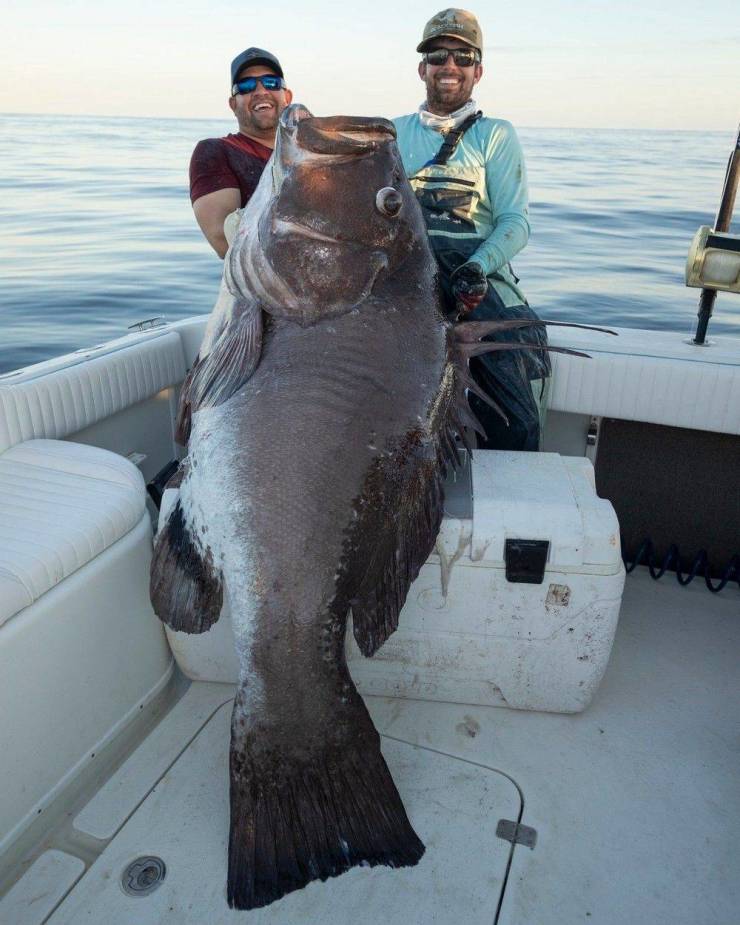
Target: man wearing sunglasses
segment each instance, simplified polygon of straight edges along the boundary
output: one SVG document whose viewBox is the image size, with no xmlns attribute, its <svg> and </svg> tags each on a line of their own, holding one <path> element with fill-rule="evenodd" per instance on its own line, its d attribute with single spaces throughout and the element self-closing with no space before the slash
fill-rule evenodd
<svg viewBox="0 0 740 925">
<path fill-rule="evenodd" d="M 505 120 L 483 117 L 471 95 L 483 75 L 481 30 L 475 15 L 462 9 L 447 9 L 435 15 L 426 25 L 417 51 L 423 54 L 417 71 L 426 88 L 426 98 L 416 113 L 395 119 L 402 162 L 422 208 L 450 314 L 476 320 L 538 318 L 528 305 L 509 262 L 526 245 L 529 235 L 527 178 L 522 150 L 513 126 Z M 539 401 L 544 400 L 544 378 L 550 374 L 545 352 L 507 351 L 471 359 L 470 370 L 478 383 L 505 411 L 510 425 L 483 401 L 471 394 L 471 405 L 486 432 L 486 439 L 477 441 L 482 448 L 538 450 L 540 431 Z M 500 338 L 538 344 L 547 342 L 543 326 L 534 326 Z"/>
<path fill-rule="evenodd" d="M 263 49 L 252 47 L 239 54 L 231 63 L 230 76 L 231 94 L 228 103 L 237 120 L 238 132 L 223 137 L 203 140 L 195 147 L 190 164 L 190 195 L 196 219 L 207 240 L 222 260 L 228 248 L 223 224 L 228 215 L 245 206 L 253 194 L 263 169 L 272 152 L 279 116 L 292 99 L 291 91 L 287 89 L 281 65 L 276 57 Z"/>
</svg>

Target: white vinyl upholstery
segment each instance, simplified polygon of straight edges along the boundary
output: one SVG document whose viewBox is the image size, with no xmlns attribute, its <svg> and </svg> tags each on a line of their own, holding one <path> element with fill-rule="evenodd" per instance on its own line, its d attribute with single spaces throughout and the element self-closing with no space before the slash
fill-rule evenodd
<svg viewBox="0 0 740 925">
<path fill-rule="evenodd" d="M 131 336 L 105 346 L 102 355 L 82 358 L 73 355 L 59 359 L 60 368 L 55 368 L 53 363 L 43 364 L 0 381 L 0 452 L 23 441 L 35 438 L 64 438 L 182 381 L 186 373 L 186 368 L 181 338 L 175 331 L 168 331 L 154 336 Z"/>
<path fill-rule="evenodd" d="M 583 350 L 592 357 L 588 359 L 551 353 L 553 370 L 548 406 L 551 410 L 628 420 L 729 434 L 740 434 L 740 341 L 729 337 L 717 338 L 708 346 L 692 345 L 687 337 L 672 332 L 664 333 L 617 329 L 618 337 L 575 329 L 549 327 L 548 334 L 551 344 Z"/>
<path fill-rule="evenodd" d="M 0 626 L 6 621 L 117 541 L 137 525 L 145 512 L 145 485 L 140 471 L 124 457 L 96 447 L 48 439 L 36 439 L 17 444 L 0 455 Z"/>
</svg>

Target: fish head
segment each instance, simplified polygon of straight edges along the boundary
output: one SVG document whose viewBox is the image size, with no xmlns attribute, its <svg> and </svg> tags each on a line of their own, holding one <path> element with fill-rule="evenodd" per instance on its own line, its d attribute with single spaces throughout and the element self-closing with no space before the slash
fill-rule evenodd
<svg viewBox="0 0 740 925">
<path fill-rule="evenodd" d="M 386 119 L 342 116 L 315 117 L 302 105 L 287 106 L 280 118 L 273 155 L 247 208 L 227 259 L 226 276 L 229 287 L 236 296 L 256 298 L 267 312 L 306 325 L 353 310 L 399 271 L 421 240 L 426 249 L 426 232 L 421 213 L 403 169 L 393 124 Z"/>
</svg>

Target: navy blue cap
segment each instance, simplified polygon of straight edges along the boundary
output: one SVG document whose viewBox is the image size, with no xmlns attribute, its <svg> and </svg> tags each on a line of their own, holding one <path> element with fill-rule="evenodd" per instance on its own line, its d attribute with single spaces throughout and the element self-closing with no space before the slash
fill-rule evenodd
<svg viewBox="0 0 740 925">
<path fill-rule="evenodd" d="M 231 85 L 235 83 L 239 74 L 244 68 L 256 65 L 263 65 L 270 68 L 276 75 L 282 78 L 284 77 L 283 71 L 277 58 L 270 53 L 262 49 L 254 47 L 250 47 L 237 56 L 231 63 Z"/>
</svg>

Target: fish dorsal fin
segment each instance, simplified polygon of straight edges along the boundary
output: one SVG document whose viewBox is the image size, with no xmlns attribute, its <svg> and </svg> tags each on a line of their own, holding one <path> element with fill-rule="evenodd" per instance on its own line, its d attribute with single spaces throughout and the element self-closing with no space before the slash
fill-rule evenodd
<svg viewBox="0 0 740 925">
<path fill-rule="evenodd" d="M 189 438 L 192 414 L 203 408 L 216 406 L 226 401 L 250 378 L 259 363 L 262 349 L 263 323 L 261 306 L 254 302 L 239 302 L 235 307 L 232 317 L 219 334 L 209 352 L 203 357 L 198 357 L 183 384 L 181 392 L 175 434 L 176 440 L 182 445 L 186 445 Z"/>
<path fill-rule="evenodd" d="M 485 432 L 468 405 L 468 392 L 473 393 L 497 412 L 508 426 L 509 420 L 494 399 L 480 388 L 473 378 L 468 366 L 470 358 L 502 351 L 525 351 L 558 353 L 586 358 L 590 358 L 589 354 L 574 349 L 552 346 L 546 343 L 528 343 L 484 340 L 484 338 L 523 328 L 549 325 L 584 329 L 614 335 L 612 330 L 593 326 L 566 322 L 546 322 L 539 319 L 522 318 L 518 319 L 471 321 L 457 322 L 451 326 L 448 344 L 448 357 L 455 370 L 456 393 L 455 400 L 449 408 L 449 423 L 454 432 L 458 433 L 467 446 L 464 430 L 475 430 L 485 438 Z"/>
</svg>

